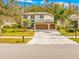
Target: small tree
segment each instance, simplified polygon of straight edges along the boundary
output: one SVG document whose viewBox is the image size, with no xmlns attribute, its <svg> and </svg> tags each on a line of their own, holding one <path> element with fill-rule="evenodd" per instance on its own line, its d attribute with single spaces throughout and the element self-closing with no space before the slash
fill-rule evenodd
<svg viewBox="0 0 79 59">
<path fill-rule="evenodd" d="M 31 27 L 33 23 L 31 20 L 27 19 L 23 19 L 23 27 L 26 28 L 31 28 Z"/>
</svg>

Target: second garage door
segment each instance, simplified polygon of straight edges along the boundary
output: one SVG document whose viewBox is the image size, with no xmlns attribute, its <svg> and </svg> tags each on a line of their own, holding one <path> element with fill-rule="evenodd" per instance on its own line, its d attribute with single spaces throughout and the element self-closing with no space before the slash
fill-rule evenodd
<svg viewBox="0 0 79 59">
<path fill-rule="evenodd" d="M 50 29 L 55 29 L 55 25 L 54 24 L 50 24 Z"/>
</svg>

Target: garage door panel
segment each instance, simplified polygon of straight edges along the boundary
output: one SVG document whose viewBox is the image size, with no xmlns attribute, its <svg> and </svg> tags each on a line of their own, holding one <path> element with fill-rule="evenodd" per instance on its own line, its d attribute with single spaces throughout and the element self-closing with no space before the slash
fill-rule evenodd
<svg viewBox="0 0 79 59">
<path fill-rule="evenodd" d="M 36 24 L 36 29 L 48 29 L 48 24 L 42 23 L 38 23 L 40 24 Z M 50 24 L 50 29 L 55 29 L 55 25 L 54 24 Z"/>
<path fill-rule="evenodd" d="M 48 29 L 48 25 L 44 24 L 38 24 L 37 26 L 36 24 L 36 29 Z"/>
<path fill-rule="evenodd" d="M 54 24 L 50 24 L 50 29 L 55 29 L 55 25 Z"/>
</svg>

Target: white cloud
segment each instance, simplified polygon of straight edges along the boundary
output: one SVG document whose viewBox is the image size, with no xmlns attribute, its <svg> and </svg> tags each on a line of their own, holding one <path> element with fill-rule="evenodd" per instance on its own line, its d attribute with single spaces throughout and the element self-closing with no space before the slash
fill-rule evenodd
<svg viewBox="0 0 79 59">
<path fill-rule="evenodd" d="M 43 4 L 46 2 L 44 1 L 39 2 L 42 4 Z"/>
<path fill-rule="evenodd" d="M 60 4 L 60 5 L 64 4 L 64 7 L 69 8 L 69 3 L 64 2 L 54 2 Z M 75 3 L 70 3 L 72 5 L 78 6 L 79 8 L 79 4 Z"/>
<path fill-rule="evenodd" d="M 19 2 L 23 2 L 25 0 L 16 0 Z"/>
<path fill-rule="evenodd" d="M 50 4 L 52 1 L 49 1 Z"/>
<path fill-rule="evenodd" d="M 44 0 L 39 3 L 44 4 L 45 4 L 45 1 Z M 49 3 L 53 2 L 51 1 L 47 2 Z"/>
<path fill-rule="evenodd" d="M 18 0 L 16 1 L 23 2 L 34 3 L 38 3 L 32 0 Z"/>
<path fill-rule="evenodd" d="M 25 0 L 25 2 L 29 2 L 32 3 L 34 1 L 30 0 Z"/>
<path fill-rule="evenodd" d="M 54 2 L 60 4 L 60 5 L 64 4 L 64 7 L 69 7 L 69 3 L 61 2 Z"/>
</svg>

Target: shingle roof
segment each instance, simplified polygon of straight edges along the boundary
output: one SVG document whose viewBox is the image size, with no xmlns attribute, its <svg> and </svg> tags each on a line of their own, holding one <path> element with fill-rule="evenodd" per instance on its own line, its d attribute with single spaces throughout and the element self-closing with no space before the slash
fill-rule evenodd
<svg viewBox="0 0 79 59">
<path fill-rule="evenodd" d="M 39 14 L 37 15 L 41 14 L 52 15 L 51 13 L 45 12 L 28 12 L 23 15 L 29 14 L 27 15 L 36 15 Z"/>
</svg>

